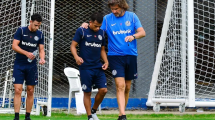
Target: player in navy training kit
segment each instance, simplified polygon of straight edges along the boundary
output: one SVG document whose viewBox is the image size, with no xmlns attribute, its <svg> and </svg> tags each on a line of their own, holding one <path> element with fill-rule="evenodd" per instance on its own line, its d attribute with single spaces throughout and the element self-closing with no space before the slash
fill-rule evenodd
<svg viewBox="0 0 215 120">
<path fill-rule="evenodd" d="M 117 92 L 117 99 L 119 110 L 119 116 L 118 120 L 126 120 L 125 109 L 128 101 L 130 88 L 131 84 L 131 80 L 136 79 L 137 77 L 137 41 L 135 40 L 145 36 L 145 32 L 141 24 L 139 19 L 135 13 L 127 11 L 128 7 L 129 7 L 126 1 L 127 0 L 109 0 L 108 2 L 108 6 L 111 10 L 113 12 L 103 17 L 105 18 L 104 19 L 101 28 L 103 30 L 107 33 L 108 37 L 108 60 L 110 64 L 110 68 L 112 72 L 113 76 L 115 80 Z M 83 24 L 82 27 L 87 28 L 86 25 Z"/>
<path fill-rule="evenodd" d="M 16 53 L 16 58 L 14 63 L 13 78 L 13 82 L 15 90 L 14 101 L 14 106 L 15 116 L 14 120 L 19 120 L 19 114 L 21 102 L 21 98 L 22 88 L 24 80 L 26 81 L 27 89 L 26 110 L 25 120 L 31 120 L 30 117 L 30 113 L 32 108 L 34 96 L 33 97 L 34 91 L 34 87 L 38 82 L 37 62 L 33 53 L 39 46 L 39 53 L 40 59 L 39 64 L 43 65 L 45 62 L 44 41 L 44 37 L 41 31 L 38 30 L 40 26 L 42 21 L 42 17 L 38 14 L 35 14 L 31 16 L 30 25 L 26 27 L 22 27 L 18 28 L 14 36 L 13 45 L 12 43 L 12 48 Z"/>
<path fill-rule="evenodd" d="M 87 112 L 88 118 L 88 120 L 99 120 L 97 116 L 96 115 L 96 111 L 99 105 L 102 101 L 104 97 L 107 92 L 107 87 L 106 78 L 103 70 L 106 70 L 108 66 L 108 62 L 107 57 L 105 50 L 105 44 L 104 31 L 100 29 L 101 25 L 102 25 L 103 17 L 100 13 L 97 12 L 91 15 L 91 19 L 89 23 L 89 28 L 87 29 L 82 28 L 78 28 L 72 42 L 71 47 L 71 51 L 75 59 L 77 64 L 81 67 L 79 67 L 81 81 L 82 89 L 84 92 L 84 102 L 85 108 Z M 91 108 L 91 97 L 90 99 L 92 87 L 94 88 L 98 88 L 99 90 L 95 98 L 95 102 L 92 109 Z M 80 53 L 80 58 L 77 54 L 76 46 L 78 45 L 79 43 Z M 100 60 L 102 58 L 104 62 L 103 66 Z"/>
</svg>

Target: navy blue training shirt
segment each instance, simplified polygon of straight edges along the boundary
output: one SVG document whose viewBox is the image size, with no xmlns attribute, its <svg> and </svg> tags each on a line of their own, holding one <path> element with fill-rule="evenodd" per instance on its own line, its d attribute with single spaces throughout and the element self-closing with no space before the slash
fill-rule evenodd
<svg viewBox="0 0 215 120">
<path fill-rule="evenodd" d="M 80 28 L 82 27 L 78 28 L 73 39 L 75 41 L 79 44 L 80 52 L 79 50 L 79 55 L 83 60 L 84 62 L 81 66 L 80 64 L 80 69 L 87 69 L 98 68 L 102 68 L 102 64 L 100 60 L 101 56 L 101 47 L 106 45 L 105 44 L 104 31 L 100 29 L 98 32 L 95 32 L 89 28 L 88 29 Z"/>
<path fill-rule="evenodd" d="M 29 52 L 34 52 L 34 51 L 38 49 L 36 48 L 40 45 L 38 44 L 44 44 L 44 36 L 41 31 L 38 30 L 34 32 L 32 32 L 28 29 L 28 25 L 27 27 L 19 27 L 16 32 L 14 36 L 15 41 L 16 40 L 19 40 L 20 42 L 18 46 L 22 49 Z M 27 56 L 24 55 L 19 53 L 16 53 L 16 58 L 15 63 L 21 64 L 31 64 L 36 63 L 36 59 L 35 59 L 30 63 L 29 63 L 27 59 L 28 59 Z"/>
</svg>

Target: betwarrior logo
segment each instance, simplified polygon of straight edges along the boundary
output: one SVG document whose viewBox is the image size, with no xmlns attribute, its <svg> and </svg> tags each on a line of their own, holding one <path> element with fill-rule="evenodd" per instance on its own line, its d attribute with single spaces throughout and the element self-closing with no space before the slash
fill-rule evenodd
<svg viewBox="0 0 215 120">
<path fill-rule="evenodd" d="M 37 45 L 38 44 L 33 44 L 29 42 L 27 43 L 28 42 L 23 42 L 22 40 L 22 45 L 33 47 L 36 47 Z"/>
</svg>

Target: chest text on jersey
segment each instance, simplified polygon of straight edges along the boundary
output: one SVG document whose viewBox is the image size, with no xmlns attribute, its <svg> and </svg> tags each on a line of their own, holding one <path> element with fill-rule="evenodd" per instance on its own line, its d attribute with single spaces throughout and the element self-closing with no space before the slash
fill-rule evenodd
<svg viewBox="0 0 215 120">
<path fill-rule="evenodd" d="M 34 47 L 38 46 L 36 45 L 38 44 L 33 44 L 29 42 L 28 43 L 23 41 L 22 40 L 22 45 Z"/>
</svg>

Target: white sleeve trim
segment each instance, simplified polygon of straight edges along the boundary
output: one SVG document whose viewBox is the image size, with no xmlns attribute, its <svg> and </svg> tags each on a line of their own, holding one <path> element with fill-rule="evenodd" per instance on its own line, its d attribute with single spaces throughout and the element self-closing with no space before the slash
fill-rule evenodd
<svg viewBox="0 0 215 120">
<path fill-rule="evenodd" d="M 20 27 L 22 31 L 22 35 L 23 35 L 23 31 L 22 27 Z"/>
<path fill-rule="evenodd" d="M 102 29 L 103 33 L 103 37 L 105 38 L 105 31 L 103 30 Z"/>
<path fill-rule="evenodd" d="M 105 15 L 106 25 L 106 30 L 104 31 L 107 31 L 107 20 Z"/>
<path fill-rule="evenodd" d="M 82 27 L 79 27 L 82 29 L 82 34 L 83 32 L 82 40 L 84 37 L 84 31 Z"/>
</svg>

